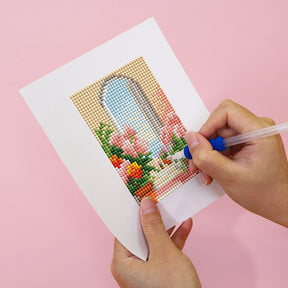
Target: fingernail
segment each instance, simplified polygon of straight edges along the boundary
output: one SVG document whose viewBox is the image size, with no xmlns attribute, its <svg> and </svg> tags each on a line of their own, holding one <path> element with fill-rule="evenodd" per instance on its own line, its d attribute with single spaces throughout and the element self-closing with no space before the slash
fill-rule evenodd
<svg viewBox="0 0 288 288">
<path fill-rule="evenodd" d="M 201 171 L 200 174 L 201 180 L 203 184 L 207 185 L 207 174 Z"/>
<path fill-rule="evenodd" d="M 195 132 L 188 132 L 186 135 L 186 140 L 188 145 L 190 149 L 192 149 L 199 144 L 197 137 Z"/>
<path fill-rule="evenodd" d="M 148 214 L 152 213 L 156 211 L 156 205 L 152 199 L 153 198 L 148 197 L 144 197 L 146 198 L 143 198 L 141 202 L 141 207 L 140 205 L 143 214 Z"/>
</svg>

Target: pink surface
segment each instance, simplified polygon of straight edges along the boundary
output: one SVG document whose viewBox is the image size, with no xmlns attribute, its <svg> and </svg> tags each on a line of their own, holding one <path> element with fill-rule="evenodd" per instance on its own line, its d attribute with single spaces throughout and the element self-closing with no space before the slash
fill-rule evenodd
<svg viewBox="0 0 288 288">
<path fill-rule="evenodd" d="M 237 0 L 138 1 L 126 0 L 38 1 L 34 0 L 18 1 L 12 0 L 3 2 L 0 12 L 0 76 L 1 81 L 0 112 L 0 129 L 1 133 L 0 166 L 1 191 L 0 198 L 0 287 L 10 288 L 57 287 L 118 287 L 110 274 L 110 264 L 113 248 L 113 237 L 83 196 L 19 94 L 18 89 L 46 74 L 148 18 L 154 16 L 159 25 L 200 95 L 210 111 L 225 98 L 230 98 L 242 104 L 260 115 L 272 117 L 278 123 L 287 121 L 288 87 L 288 35 L 287 0 L 264 1 Z M 288 230 L 245 211 L 225 197 L 194 216 L 194 228 L 190 236 L 185 250 L 197 267 L 204 287 L 238 288 L 249 287 L 258 288 L 287 287 L 288 279 L 287 269 L 288 257 Z M 282 136 L 287 149 L 288 134 Z"/>
</svg>

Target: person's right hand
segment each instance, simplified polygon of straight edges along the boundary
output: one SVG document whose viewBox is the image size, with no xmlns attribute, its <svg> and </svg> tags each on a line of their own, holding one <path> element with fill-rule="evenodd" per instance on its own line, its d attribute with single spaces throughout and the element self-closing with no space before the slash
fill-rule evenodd
<svg viewBox="0 0 288 288">
<path fill-rule="evenodd" d="M 213 138 L 219 136 L 226 138 L 240 133 L 244 133 L 263 128 L 275 124 L 271 119 L 258 117 L 243 107 L 229 100 L 224 100 L 214 111 L 198 133 L 188 132 L 186 136 L 186 140 L 194 162 L 190 162 L 190 167 L 193 171 L 198 167 L 201 171 L 201 179 L 206 185 L 210 184 L 213 178 L 222 186 L 225 191 L 233 200 L 247 209 L 255 213 L 282 225 L 288 227 L 288 167 L 286 153 L 280 135 L 273 136 L 261 139 L 242 145 L 229 148 L 223 154 L 212 149 L 211 145 L 207 139 Z"/>
</svg>

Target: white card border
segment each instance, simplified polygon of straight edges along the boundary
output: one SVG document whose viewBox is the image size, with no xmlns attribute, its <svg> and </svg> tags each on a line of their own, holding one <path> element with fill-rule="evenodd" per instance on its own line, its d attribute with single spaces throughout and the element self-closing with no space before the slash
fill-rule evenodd
<svg viewBox="0 0 288 288">
<path fill-rule="evenodd" d="M 41 125 L 55 149 L 81 190 L 107 226 L 118 240 L 130 251 L 142 259 L 146 259 L 148 250 L 144 236 L 141 229 L 139 218 L 139 207 L 119 176 L 115 169 L 111 169 L 111 163 L 71 100 L 70 96 L 75 93 L 138 57 L 143 56 L 155 77 L 187 129 L 197 131 L 209 115 L 207 110 L 163 35 L 154 19 L 151 18 L 104 44 L 63 66 L 20 90 L 20 91 L 35 117 Z M 207 187 L 202 184 L 197 175 L 158 203 L 159 208 L 165 225 L 167 229 L 191 216 L 221 196 L 223 192 L 219 185 L 215 183 Z"/>
</svg>

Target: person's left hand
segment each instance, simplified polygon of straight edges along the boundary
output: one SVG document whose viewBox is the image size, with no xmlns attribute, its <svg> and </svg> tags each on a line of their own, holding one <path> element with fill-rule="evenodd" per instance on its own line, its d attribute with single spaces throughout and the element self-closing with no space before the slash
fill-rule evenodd
<svg viewBox="0 0 288 288">
<path fill-rule="evenodd" d="M 182 223 L 170 239 L 174 227 L 166 231 L 159 211 L 156 205 L 151 198 L 144 198 L 141 203 L 140 208 L 140 218 L 143 231 L 146 238 L 149 249 L 149 255 L 147 261 L 143 261 L 132 254 L 116 239 L 114 245 L 114 254 L 111 266 L 111 272 L 120 287 L 135 287 L 139 288 L 144 287 L 146 288 L 167 287 L 171 288 L 176 287 L 183 287 L 200 288 L 201 286 L 197 273 L 190 259 L 181 252 L 192 227 L 192 219 L 190 218 Z"/>
</svg>

